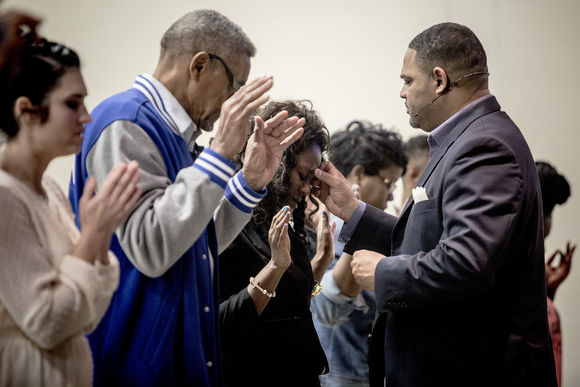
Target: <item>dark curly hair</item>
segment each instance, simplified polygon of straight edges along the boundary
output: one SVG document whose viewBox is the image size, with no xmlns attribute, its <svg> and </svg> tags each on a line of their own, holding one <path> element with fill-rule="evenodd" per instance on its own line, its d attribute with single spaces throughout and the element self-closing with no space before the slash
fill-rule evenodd
<svg viewBox="0 0 580 387">
<path fill-rule="evenodd" d="M 540 183 L 542 197 L 543 211 L 544 216 L 547 216 L 551 214 L 555 206 L 565 203 L 571 194 L 571 192 L 569 184 L 564 176 L 559 174 L 553 166 L 546 162 L 538 161 L 535 163 Z"/>
<path fill-rule="evenodd" d="M 383 129 L 381 125 L 374 125 L 368 122 L 354 121 L 347 125 L 346 130 L 334 133 L 331 138 L 333 149 L 333 153 L 331 160 L 337 169 L 346 177 L 356 165 L 361 165 L 364 169 L 364 173 L 369 176 L 378 175 L 380 170 L 387 168 L 394 164 L 403 168 L 403 175 L 406 169 L 407 159 L 403 151 L 403 143 L 399 134 L 390 130 Z"/>
<path fill-rule="evenodd" d="M 13 76 L 6 83 L 6 87 L 0 94 L 0 128 L 10 139 L 17 135 L 19 128 L 13 113 L 14 102 L 21 96 L 28 97 L 34 106 L 32 113 L 38 115 L 42 124 L 48 120 L 48 95 L 57 85 L 60 78 L 70 68 L 80 68 L 80 61 L 78 55 L 72 50 L 62 45 L 44 40 L 37 43 L 31 43 L 24 46 L 14 70 Z"/>
<path fill-rule="evenodd" d="M 315 145 L 319 147 L 324 160 L 329 151 L 330 141 L 329 133 L 322 119 L 313 108 L 311 102 L 307 100 L 289 100 L 285 101 L 272 101 L 257 111 L 255 115 L 259 116 L 265 121 L 273 117 L 281 111 L 287 111 L 290 118 L 294 116 L 305 119 L 304 132 L 302 136 L 288 147 L 284 152 L 279 167 L 272 180 L 267 186 L 268 193 L 253 210 L 251 224 L 266 241 L 268 240 L 268 233 L 273 216 L 284 206 L 288 199 L 290 190 L 290 174 L 296 166 L 300 155 Z M 293 212 L 294 230 L 305 243 L 307 234 L 304 229 L 304 214 L 306 207 L 306 203 L 303 199 Z M 236 156 L 234 160 L 240 169 L 243 164 L 244 151 Z M 252 117 L 248 130 L 248 139 L 253 132 L 254 120 Z M 309 196 L 313 203 L 317 203 L 315 198 Z"/>
</svg>

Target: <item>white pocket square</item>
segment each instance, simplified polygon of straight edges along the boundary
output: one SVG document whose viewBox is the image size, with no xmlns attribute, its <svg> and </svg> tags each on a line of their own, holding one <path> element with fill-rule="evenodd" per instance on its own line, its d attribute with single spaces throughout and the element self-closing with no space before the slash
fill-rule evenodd
<svg viewBox="0 0 580 387">
<path fill-rule="evenodd" d="M 417 187 L 412 190 L 412 194 L 414 202 L 417 203 L 428 199 L 426 192 L 426 189 L 423 187 Z"/>
</svg>

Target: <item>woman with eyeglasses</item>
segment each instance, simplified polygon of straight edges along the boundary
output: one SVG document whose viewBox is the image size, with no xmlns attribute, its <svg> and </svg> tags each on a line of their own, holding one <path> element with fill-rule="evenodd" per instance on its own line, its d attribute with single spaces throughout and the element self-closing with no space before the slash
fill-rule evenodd
<svg viewBox="0 0 580 387">
<path fill-rule="evenodd" d="M 328 364 L 314 327 L 310 309 L 310 300 L 319 290 L 318 284 L 334 256 L 332 232 L 334 228 L 328 226 L 329 215 L 324 213 L 319 224 L 319 249 L 312 261 L 308 257 L 305 242 L 304 220 L 306 204 L 305 198 L 315 193 L 318 184 L 313 172 L 319 167 L 329 147 L 329 134 L 322 120 L 307 101 L 271 102 L 256 113 L 265 121 L 286 110 L 289 117 L 297 116 L 305 119 L 303 136 L 285 150 L 278 170 L 267 188 L 267 194 L 253 211 L 251 221 L 228 248 L 219 256 L 220 274 L 220 296 L 222 303 L 220 309 L 224 386 L 319 386 L 318 375 L 328 371 Z M 243 153 L 237 161 L 239 165 L 243 165 Z"/>
<path fill-rule="evenodd" d="M 344 244 L 337 242 L 335 246 L 336 258 L 330 267 L 322 282 L 322 293 L 312 301 L 312 310 L 317 331 L 324 349 L 330 360 L 330 372 L 320 378 L 322 386 L 369 386 L 368 349 L 368 336 L 371 332 L 376 312 L 376 305 L 374 293 L 363 289 L 354 280 L 351 266 L 352 256 L 342 252 Z M 360 200 L 382 210 L 386 208 L 387 202 L 393 199 L 392 193 L 396 182 L 405 171 L 407 160 L 403 152 L 403 143 L 397 133 L 367 122 L 352 121 L 345 130 L 333 133 L 331 138 L 333 149 L 332 161 L 336 167 L 346 178 Z M 332 217 L 331 221 L 337 222 L 337 237 L 343 224 L 341 219 Z"/>
<path fill-rule="evenodd" d="M 5 146 L 0 159 L 0 386 L 90 386 L 92 382 L 93 363 L 88 342 L 84 335 L 93 329 L 105 313 L 119 278 L 119 262 L 108 250 L 112 234 L 140 196 L 138 164 L 118 165 L 109 176 L 105 185 L 95 194 L 96 181 L 92 180 L 87 184 L 81 203 L 80 221 L 82 233 L 77 230 L 69 203 L 56 183 L 43 173 L 54 158 L 77 153 L 80 149 L 84 124 L 91 120 L 83 101 L 87 93 L 80 70 L 79 58 L 71 49 L 55 43 L 41 41 L 25 45 L 15 63 L 10 64 L 13 71 L 1 81 L 5 86 L 0 93 L 0 127 L 5 136 Z"/>
</svg>

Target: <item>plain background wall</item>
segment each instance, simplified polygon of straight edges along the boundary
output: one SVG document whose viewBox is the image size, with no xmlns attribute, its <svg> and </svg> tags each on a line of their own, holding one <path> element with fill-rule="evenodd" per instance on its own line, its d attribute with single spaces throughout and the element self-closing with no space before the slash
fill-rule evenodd
<svg viewBox="0 0 580 387">
<path fill-rule="evenodd" d="M 253 61 L 250 78 L 266 73 L 274 76 L 275 85 L 270 94 L 272 98 L 310 99 L 325 120 L 330 131 L 341 129 L 353 119 L 364 119 L 398 129 L 404 139 L 423 132 L 409 127 L 403 101 L 398 97 L 402 82 L 399 78 L 403 55 L 410 40 L 421 31 L 439 22 L 452 21 L 467 25 L 477 34 L 487 51 L 491 89 L 504 109 L 520 127 L 536 159 L 548 161 L 567 177 L 572 187 L 572 196 L 566 204 L 555 208 L 552 233 L 545 242 L 548 255 L 568 241 L 580 241 L 580 203 L 575 193 L 580 187 L 578 116 L 580 81 L 577 68 L 580 61 L 580 0 L 485 0 L 327 1 L 305 0 L 282 1 L 268 0 L 98 0 L 11 0 L 4 2 L 3 9 L 10 7 L 26 10 L 44 19 L 40 32 L 51 40 L 62 42 L 79 52 L 83 65 L 83 72 L 89 93 L 86 103 L 90 111 L 106 97 L 130 87 L 137 74 L 153 72 L 158 58 L 160 38 L 165 30 L 183 14 L 195 9 L 211 8 L 219 11 L 241 26 L 259 49 Z M 563 383 L 567 386 L 580 386 L 580 291 L 580 263 L 575 263 L 570 275 L 557 292 L 555 303 L 560 313 L 563 333 Z M 55 160 L 47 171 L 66 189 L 68 184 L 72 157 Z M 207 143 L 208 136 L 202 136 L 202 143 Z"/>
</svg>

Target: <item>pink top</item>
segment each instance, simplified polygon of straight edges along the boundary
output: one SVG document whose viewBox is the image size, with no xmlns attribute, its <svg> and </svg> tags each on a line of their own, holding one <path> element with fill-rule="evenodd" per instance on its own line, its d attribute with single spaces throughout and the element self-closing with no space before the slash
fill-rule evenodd
<svg viewBox="0 0 580 387">
<path fill-rule="evenodd" d="M 549 298 L 547 298 L 547 304 L 548 318 L 549 328 L 552 339 L 553 350 L 554 354 L 558 386 L 561 386 L 562 352 L 562 336 L 560 326 L 560 321 L 558 313 L 556 309 L 553 304 L 553 301 Z"/>
</svg>

